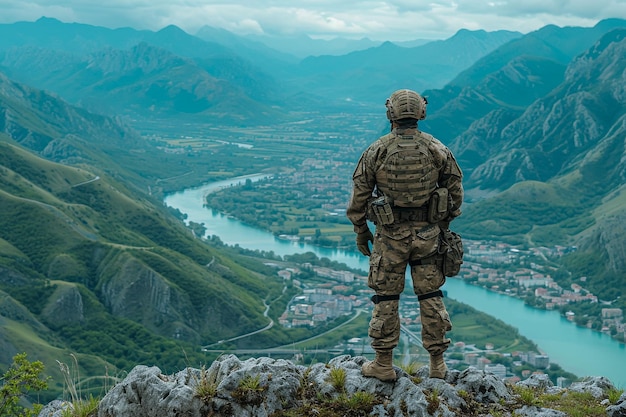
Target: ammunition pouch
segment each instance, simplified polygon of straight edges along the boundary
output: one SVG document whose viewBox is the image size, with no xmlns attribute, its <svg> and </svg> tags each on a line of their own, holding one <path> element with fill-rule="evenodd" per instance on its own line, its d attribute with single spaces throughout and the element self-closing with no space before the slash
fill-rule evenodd
<svg viewBox="0 0 626 417">
<path fill-rule="evenodd" d="M 377 225 L 383 225 L 381 226 L 392 224 L 395 220 L 391 202 L 389 198 L 385 196 L 381 196 L 373 200 L 369 205 L 371 207 L 372 213 L 375 219 L 374 222 Z"/>
<path fill-rule="evenodd" d="M 440 239 L 438 252 L 442 257 L 442 272 L 447 277 L 452 277 L 457 275 L 460 271 L 461 266 L 463 262 L 463 257 L 464 253 L 462 239 L 460 235 L 448 229 L 444 229 L 440 234 Z"/>
<path fill-rule="evenodd" d="M 447 218 L 449 213 L 449 194 L 447 188 L 437 188 L 433 193 L 430 198 L 428 205 L 428 219 L 427 219 L 429 223 L 437 223 Z"/>
<path fill-rule="evenodd" d="M 367 200 L 366 209 L 366 220 L 367 220 L 375 224 L 377 224 L 378 221 L 375 214 L 374 215 L 373 204 L 372 204 L 377 198 L 378 197 L 373 197 Z"/>
</svg>

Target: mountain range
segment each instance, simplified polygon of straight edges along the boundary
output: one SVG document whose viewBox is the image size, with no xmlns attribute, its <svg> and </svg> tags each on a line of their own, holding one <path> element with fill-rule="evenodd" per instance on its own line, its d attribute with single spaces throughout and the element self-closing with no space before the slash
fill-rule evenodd
<svg viewBox="0 0 626 417">
<path fill-rule="evenodd" d="M 173 26 L 154 32 L 128 28 L 114 30 L 44 18 L 37 21 L 0 25 L 0 312 L 4 332 L 0 334 L 0 364 L 10 363 L 11 355 L 32 345 L 52 358 L 61 351 L 79 351 L 91 372 L 105 361 L 120 369 L 135 361 L 161 360 L 169 349 L 185 349 L 265 326 L 263 299 L 281 297 L 282 285 L 267 266 L 223 248 L 207 247 L 180 223 L 180 215 L 162 206 L 156 185 L 164 176 L 180 178 L 185 187 L 207 181 L 206 162 L 167 152 L 137 132 L 154 121 L 175 126 L 189 123 L 210 126 L 261 126 L 300 120 L 307 110 L 330 115 L 379 110 L 391 90 L 409 86 L 429 97 L 428 118 L 419 125 L 448 144 L 464 169 L 468 203 L 457 223 L 462 235 L 477 239 L 499 239 L 526 245 L 570 245 L 578 249 L 561 260 L 563 266 L 579 274 L 561 278 L 575 283 L 585 277 L 585 286 L 605 300 L 614 300 L 626 292 L 624 232 L 624 194 L 626 119 L 626 20 L 608 19 L 591 28 L 547 26 L 532 33 L 461 31 L 449 39 L 409 47 L 386 42 L 344 54 L 299 57 L 252 40 L 206 28 L 195 37 Z M 212 153 L 211 166 L 232 169 L 232 153 Z M 272 329 L 272 339 L 287 338 L 280 329 Z"/>
<path fill-rule="evenodd" d="M 515 57 L 471 87 L 465 87 L 432 118 L 433 130 L 439 114 L 445 113 L 446 120 L 454 119 L 467 125 L 459 128 L 450 123 L 445 127 L 459 130 L 450 144 L 467 172 L 466 187 L 469 199 L 478 202 L 467 209 L 467 216 L 459 220 L 467 233 L 473 236 L 525 236 L 528 243 L 552 245 L 566 242 L 580 248 L 572 259 L 585 259 L 586 266 L 577 278 L 587 279 L 585 274 L 595 275 L 591 286 L 605 300 L 612 300 L 621 294 L 626 287 L 623 271 L 623 261 L 626 257 L 621 238 L 626 230 L 621 226 L 624 213 L 621 191 L 624 186 L 624 151 L 626 103 L 624 99 L 626 31 L 621 20 L 602 23 L 608 31 L 584 51 L 570 50 L 574 55 L 567 65 L 559 67 L 558 59 Z M 528 90 L 541 93 L 524 103 L 514 102 Z M 546 39 L 567 39 L 566 45 L 571 45 L 573 34 L 566 38 L 552 36 L 556 29 L 548 27 Z M 475 114 L 484 116 L 468 121 L 463 107 L 476 109 Z M 565 48 L 556 48 L 553 42 L 550 49 L 558 51 L 556 57 L 565 56 Z M 521 39 L 511 42 L 522 52 Z M 456 88 L 454 81 L 447 88 L 448 92 Z M 588 33 L 580 35 L 589 41 Z"/>
<path fill-rule="evenodd" d="M 342 106 L 347 99 L 378 103 L 392 90 L 406 83 L 417 84 L 420 89 L 428 85 L 442 85 L 481 56 L 520 34 L 515 32 L 461 31 L 450 39 L 407 48 L 388 43 L 342 56 L 308 57 L 302 60 L 240 38 L 239 43 L 228 42 L 232 49 L 207 39 L 206 30 L 204 39 L 190 35 L 175 26 L 169 26 L 157 32 L 139 31 L 128 28 L 115 30 L 79 24 L 66 24 L 54 19 L 42 18 L 37 21 L 0 25 L 0 69 L 9 77 L 37 88 L 55 92 L 69 101 L 93 111 L 110 115 L 125 115 L 133 118 L 180 117 L 202 122 L 220 120 L 229 123 L 265 123 L 268 119 L 283 120 L 288 118 L 289 110 Z M 405 61 L 401 67 L 387 64 L 396 60 Z"/>
</svg>

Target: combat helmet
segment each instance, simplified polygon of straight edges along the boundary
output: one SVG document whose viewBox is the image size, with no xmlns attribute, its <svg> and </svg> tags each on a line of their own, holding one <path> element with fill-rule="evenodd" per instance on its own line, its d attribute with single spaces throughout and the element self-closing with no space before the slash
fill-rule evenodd
<svg viewBox="0 0 626 417">
<path fill-rule="evenodd" d="M 391 121 L 395 121 L 403 119 L 409 119 L 422 120 L 426 118 L 426 110 L 427 100 L 416 92 L 406 89 L 402 89 L 394 92 L 387 100 L 385 104 L 387 108 L 387 118 Z"/>
</svg>

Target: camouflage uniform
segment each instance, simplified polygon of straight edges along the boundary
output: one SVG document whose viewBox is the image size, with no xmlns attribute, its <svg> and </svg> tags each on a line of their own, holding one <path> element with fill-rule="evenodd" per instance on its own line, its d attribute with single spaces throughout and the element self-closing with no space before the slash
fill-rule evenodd
<svg viewBox="0 0 626 417">
<path fill-rule="evenodd" d="M 447 228 L 451 220 L 459 215 L 463 198 L 462 173 L 451 151 L 438 140 L 414 127 L 403 129 L 395 127 L 391 133 L 380 138 L 368 147 L 361 156 L 353 175 L 353 190 L 347 213 L 356 233 L 367 231 L 366 214 L 369 201 L 376 192 L 386 194 L 393 181 L 382 166 L 388 149 L 394 141 L 411 136 L 423 140 L 428 150 L 427 162 L 423 168 L 434 175 L 433 185 L 426 184 L 425 188 L 415 200 L 427 202 L 420 207 L 393 207 L 395 222 L 385 226 L 377 225 L 373 240 L 373 248 L 370 258 L 368 284 L 383 301 L 374 298 L 375 305 L 369 327 L 369 335 L 372 339 L 371 345 L 377 351 L 390 351 L 398 345 L 400 330 L 397 297 L 404 289 L 407 264 L 410 268 L 414 291 L 420 300 L 420 310 L 422 325 L 422 344 L 431 355 L 442 355 L 451 341 L 445 336 L 452 326 L 439 289 L 446 282 L 437 255 L 441 227 Z M 451 209 L 448 217 L 441 222 L 432 224 L 427 221 L 426 206 L 434 187 L 446 187 L 449 192 Z"/>
</svg>

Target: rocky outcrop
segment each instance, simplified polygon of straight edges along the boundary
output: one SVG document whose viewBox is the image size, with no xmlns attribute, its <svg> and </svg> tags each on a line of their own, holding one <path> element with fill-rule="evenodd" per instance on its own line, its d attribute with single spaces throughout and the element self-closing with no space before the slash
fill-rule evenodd
<svg viewBox="0 0 626 417">
<path fill-rule="evenodd" d="M 82 297 L 76 285 L 70 284 L 61 284 L 55 291 L 50 298 L 47 304 L 44 308 L 41 315 L 45 322 L 50 324 L 54 327 L 58 327 L 76 325 L 83 323 L 85 319 L 84 312 L 84 306 Z"/>
<path fill-rule="evenodd" d="M 106 266 L 101 274 L 109 278 L 104 279 L 101 288 L 101 296 L 105 304 L 115 316 L 124 317 L 138 322 L 157 333 L 197 343 L 201 340 L 198 329 L 194 329 L 194 316 L 192 303 L 187 295 L 176 286 L 172 285 L 163 275 L 136 259 L 131 254 L 121 254 L 117 260 Z"/>
<path fill-rule="evenodd" d="M 207 369 L 188 368 L 173 375 L 164 375 L 158 367 L 136 366 L 123 381 L 114 386 L 100 402 L 97 417 L 164 417 L 169 416 L 202 417 L 206 416 L 269 417 L 302 415 L 399 417 L 408 416 L 424 417 L 437 416 L 515 416 L 554 417 L 567 415 L 561 411 L 539 407 L 520 398 L 519 389 L 530 388 L 543 392 L 566 395 L 570 392 L 586 392 L 601 401 L 614 386 L 605 378 L 588 378 L 574 384 L 566 390 L 554 386 L 546 375 L 534 375 L 528 379 L 517 383 L 517 387 L 505 384 L 500 378 L 471 367 L 463 371 L 450 370 L 445 380 L 428 378 L 428 367 L 421 367 L 413 376 L 397 367 L 398 380 L 391 383 L 361 376 L 361 367 L 366 357 L 337 356 L 328 363 L 319 363 L 306 367 L 284 359 L 254 358 L 243 361 L 233 355 L 226 355 L 217 360 Z M 613 417 L 626 416 L 626 394 L 614 405 L 605 400 L 608 416 Z M 38 417 L 52 417 L 60 415 L 59 410 L 69 407 L 66 402 L 49 403 Z"/>
</svg>

